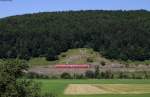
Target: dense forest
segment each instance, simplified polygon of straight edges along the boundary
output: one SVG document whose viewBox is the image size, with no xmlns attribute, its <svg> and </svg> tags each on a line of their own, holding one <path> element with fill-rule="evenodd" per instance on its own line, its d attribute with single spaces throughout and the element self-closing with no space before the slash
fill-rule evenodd
<svg viewBox="0 0 150 97">
<path fill-rule="evenodd" d="M 150 12 L 145 10 L 127 11 L 111 11 L 95 10 L 91 11 L 90 9 L 86 11 L 79 11 L 57 12 L 48 12 L 32 14 L 27 14 L 25 15 L 8 17 L 0 19 L 0 58 L 12 58 L 29 59 L 32 57 L 46 56 L 48 60 L 52 60 L 57 59 L 57 55 L 69 49 L 74 48 L 92 48 L 96 51 L 98 51 L 103 55 L 108 58 L 112 59 L 133 60 L 146 60 L 150 59 Z"/>
</svg>

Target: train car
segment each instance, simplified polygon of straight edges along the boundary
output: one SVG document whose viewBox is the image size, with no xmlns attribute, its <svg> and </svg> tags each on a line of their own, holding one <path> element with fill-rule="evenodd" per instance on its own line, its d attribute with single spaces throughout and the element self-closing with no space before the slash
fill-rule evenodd
<svg viewBox="0 0 150 97">
<path fill-rule="evenodd" d="M 59 64 L 54 66 L 56 67 L 54 68 L 90 68 L 90 65 L 86 64 Z"/>
</svg>

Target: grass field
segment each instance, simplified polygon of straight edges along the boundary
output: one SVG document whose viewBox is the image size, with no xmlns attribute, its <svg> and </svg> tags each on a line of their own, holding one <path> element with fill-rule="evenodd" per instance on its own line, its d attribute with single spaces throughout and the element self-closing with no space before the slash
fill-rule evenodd
<svg viewBox="0 0 150 97">
<path fill-rule="evenodd" d="M 93 84 L 99 85 L 103 85 L 108 84 L 106 85 L 113 84 L 111 85 L 115 84 L 113 85 L 119 84 L 123 84 L 124 86 L 124 84 L 132 86 L 133 84 L 133 86 L 142 85 L 143 83 L 142 89 L 144 85 L 147 86 L 145 85 L 150 85 L 150 80 L 121 80 L 117 79 L 109 80 L 92 80 L 88 79 L 86 80 L 35 80 L 42 83 L 42 91 L 43 93 L 50 92 L 54 93 L 55 94 L 59 96 L 57 97 L 150 97 L 150 93 L 140 94 L 99 94 L 83 95 L 65 95 L 64 93 L 65 89 L 70 85 L 68 84 L 81 84 L 81 85 L 85 84 L 89 84 L 93 85 L 91 84 L 95 85 Z"/>
</svg>

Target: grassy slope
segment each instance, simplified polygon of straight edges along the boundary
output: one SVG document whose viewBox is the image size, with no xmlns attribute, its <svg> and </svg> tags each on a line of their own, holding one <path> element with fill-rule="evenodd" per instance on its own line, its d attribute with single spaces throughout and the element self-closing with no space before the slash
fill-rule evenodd
<svg viewBox="0 0 150 97">
<path fill-rule="evenodd" d="M 52 91 L 50 92 L 54 93 L 58 95 L 58 97 L 150 97 L 150 94 L 131 95 L 109 95 L 111 94 L 103 95 L 78 95 L 74 96 L 70 95 L 72 96 L 63 95 L 64 90 L 67 86 L 69 84 L 150 84 L 150 80 L 121 80 L 117 79 L 105 80 L 92 80 L 86 79 L 88 80 L 35 80 L 42 83 L 42 89 L 43 93 L 48 92 Z"/>
<path fill-rule="evenodd" d="M 65 64 L 67 63 L 70 64 L 68 63 L 73 64 L 88 64 L 86 63 L 100 64 L 102 60 L 103 61 L 104 61 L 108 64 L 113 62 L 114 63 L 130 64 L 150 64 L 150 60 L 140 61 L 130 61 L 132 60 L 125 61 L 121 61 L 109 60 L 103 57 L 97 52 L 96 52 L 91 49 L 83 48 L 80 48 L 76 49 L 71 49 L 66 52 L 62 52 L 58 57 L 59 57 L 59 60 L 53 61 L 48 61 L 44 58 L 43 57 L 35 58 L 31 58 L 33 59 L 29 60 L 29 64 L 32 66 L 39 65 L 45 65 L 60 64 Z M 93 62 L 87 62 L 88 57 L 89 58 L 93 60 Z"/>
<path fill-rule="evenodd" d="M 46 58 L 42 57 L 37 57 L 39 58 L 31 58 L 28 62 L 31 66 L 42 65 L 49 65 L 54 64 L 58 61 L 47 61 Z"/>
<path fill-rule="evenodd" d="M 66 52 L 61 53 L 58 57 L 59 57 L 59 60 L 53 61 L 48 61 L 44 58 L 40 57 L 42 58 L 31 58 L 33 59 L 29 60 L 29 64 L 32 66 L 37 65 L 44 65 L 59 64 L 88 64 L 86 63 L 100 64 L 101 61 L 105 61 L 107 63 L 111 63 L 111 61 L 103 57 L 97 52 L 96 52 L 91 49 L 83 48 L 79 48 L 77 49 L 71 49 Z M 89 59 L 93 61 L 94 62 L 87 62 L 87 59 Z"/>
</svg>

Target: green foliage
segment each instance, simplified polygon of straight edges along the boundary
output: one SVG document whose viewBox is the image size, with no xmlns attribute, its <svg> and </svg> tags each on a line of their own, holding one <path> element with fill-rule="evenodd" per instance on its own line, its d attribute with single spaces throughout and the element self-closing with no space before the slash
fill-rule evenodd
<svg viewBox="0 0 150 97">
<path fill-rule="evenodd" d="M 57 58 L 57 51 L 56 53 L 55 49 L 51 48 L 49 48 L 46 56 L 46 60 L 51 61 L 58 59 Z"/>
<path fill-rule="evenodd" d="M 9 77 L 7 78 L 10 78 L 11 81 L 11 78 L 17 78 L 22 76 L 23 74 L 23 72 L 21 71 L 29 69 L 28 68 L 28 63 L 27 65 L 26 61 L 21 61 L 17 59 L 15 60 L 11 60 L 3 61 L 0 65 L 0 73 L 1 77 L 5 77 L 7 79 L 6 75 L 7 76 Z M 4 76 L 5 74 L 6 76 Z"/>
<path fill-rule="evenodd" d="M 106 63 L 105 61 L 101 61 L 100 63 L 103 67 L 104 65 L 105 67 Z"/>
<path fill-rule="evenodd" d="M 97 78 L 98 78 L 100 74 L 100 72 L 99 65 L 95 67 L 95 75 L 94 73 L 96 79 Z"/>
<path fill-rule="evenodd" d="M 63 79 L 72 79 L 71 75 L 69 73 L 63 72 L 65 73 L 62 73 L 60 77 Z"/>
<path fill-rule="evenodd" d="M 16 82 L 16 87 L 17 93 L 16 97 L 40 97 L 41 93 L 40 92 L 40 88 L 39 84 L 34 82 L 30 80 L 25 80 L 27 79 L 23 80 L 20 80 Z"/>
<path fill-rule="evenodd" d="M 55 64 L 55 62 L 51 61 L 47 61 L 45 57 L 38 57 L 34 58 L 31 58 L 28 62 L 28 63 L 30 66 L 43 65 L 48 65 Z"/>
<path fill-rule="evenodd" d="M 76 79 L 86 79 L 86 77 L 82 74 L 74 74 L 73 78 Z"/>
<path fill-rule="evenodd" d="M 141 10 L 133 11 L 100 11 L 94 10 L 96 11 L 81 11 L 71 12 L 73 11 L 65 12 L 42 13 L 34 14 L 30 14 L 26 15 L 9 17 L 1 19 L 0 20 L 0 58 L 14 58 L 18 57 L 22 59 L 27 59 L 27 60 L 31 57 L 36 57 L 45 56 L 49 60 L 55 60 L 57 55 L 69 49 L 74 48 L 84 48 L 82 47 L 92 48 L 97 51 L 101 52 L 106 57 L 111 59 L 134 60 L 141 60 L 141 61 L 150 59 L 150 48 L 149 50 L 150 42 L 150 12 Z"/>
<path fill-rule="evenodd" d="M 0 97 L 45 97 L 43 96 L 42 96 L 39 84 L 34 82 L 30 80 L 24 79 L 18 79 L 24 74 L 23 71 L 27 70 L 28 66 L 25 61 L 17 60 L 9 60 L 2 62 L 0 65 Z M 53 96 L 45 96 L 48 97 L 55 97 Z"/>
<path fill-rule="evenodd" d="M 30 72 L 26 74 L 23 76 L 29 79 L 49 79 L 49 76 L 43 74 L 39 74 L 32 72 Z"/>
<path fill-rule="evenodd" d="M 93 58 L 89 57 L 88 59 L 87 57 L 87 62 L 93 62 L 94 61 Z"/>
<path fill-rule="evenodd" d="M 24 89 L 27 88 L 28 88 L 30 92 L 30 90 L 28 84 L 24 81 L 23 80 L 17 81 L 17 78 L 21 77 L 23 74 L 23 72 L 22 71 L 27 69 L 28 65 L 24 62 L 26 61 L 14 60 L 9 60 L 7 61 L 3 61 L 5 62 L 1 64 L 0 67 L 0 93 L 1 97 L 28 97 L 25 95 L 28 95 L 29 97 L 33 97 L 35 96 L 29 96 L 29 95 L 33 94 L 31 93 L 27 94 L 23 93 L 27 90 Z M 21 86 L 18 84 L 23 83 L 22 86 Z M 26 84 L 26 86 L 26 87 L 23 86 L 23 85 L 24 85 Z M 26 82 L 28 83 L 29 83 L 31 82 Z M 22 88 L 22 92 L 21 90 Z M 25 96 L 22 96 L 23 95 Z"/>
<path fill-rule="evenodd" d="M 94 72 L 90 70 L 87 70 L 85 73 L 85 77 L 90 78 L 94 78 L 95 76 Z"/>
<path fill-rule="evenodd" d="M 145 79 L 149 79 L 149 76 L 147 71 L 144 71 L 144 77 Z"/>
<path fill-rule="evenodd" d="M 128 75 L 122 72 L 120 72 L 119 75 L 119 77 L 117 78 L 122 79 L 128 79 L 130 77 Z M 140 79 L 142 78 L 138 78 L 136 79 Z M 133 78 L 135 78 L 134 75 Z"/>
<path fill-rule="evenodd" d="M 42 90 L 44 94 L 45 92 L 49 93 L 49 91 L 53 91 L 54 93 L 58 95 L 58 97 L 149 97 L 150 95 L 150 94 L 136 94 L 138 95 L 134 94 L 135 95 L 131 94 L 121 94 L 123 95 L 119 94 L 108 94 L 104 95 L 106 94 L 100 95 L 102 94 L 98 95 L 99 94 L 93 95 L 65 95 L 64 93 L 65 89 L 69 86 L 67 85 L 74 84 L 128 84 L 132 85 L 141 84 L 150 84 L 150 80 L 144 79 L 146 80 L 136 79 L 108 79 L 110 80 L 106 79 L 81 79 L 77 80 L 76 78 L 76 80 L 72 79 L 66 79 L 68 80 L 64 79 L 50 80 L 36 79 L 38 80 L 34 79 L 38 82 L 41 82 L 42 84 Z"/>
</svg>

